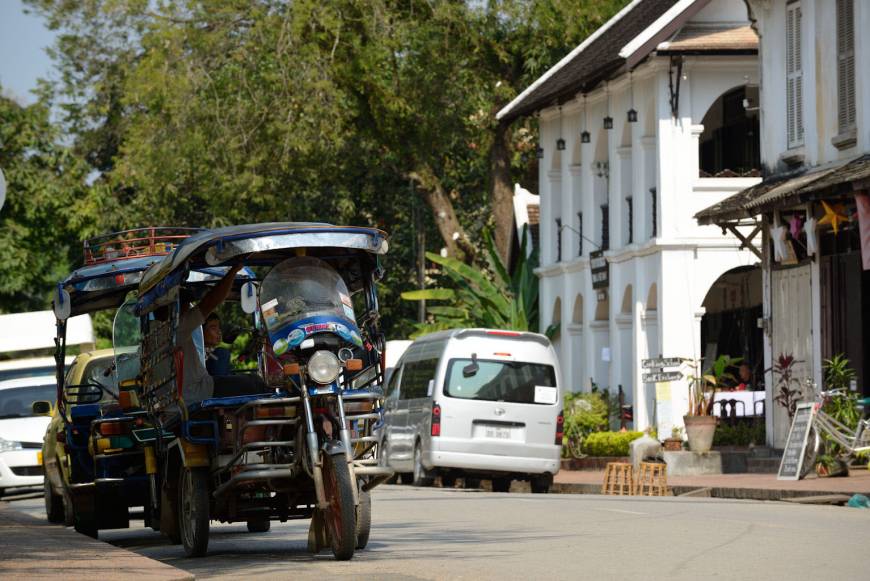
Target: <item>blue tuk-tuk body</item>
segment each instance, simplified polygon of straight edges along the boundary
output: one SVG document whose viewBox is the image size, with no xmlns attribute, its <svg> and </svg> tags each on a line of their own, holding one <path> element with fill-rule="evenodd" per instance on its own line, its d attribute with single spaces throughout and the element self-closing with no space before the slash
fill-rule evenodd
<svg viewBox="0 0 870 581">
<path fill-rule="evenodd" d="M 247 522 L 250 531 L 266 531 L 271 520 L 312 518 L 308 547 L 315 552 L 330 545 L 337 559 L 348 559 L 367 542 L 370 523 L 369 490 L 393 474 L 378 462 L 377 442 L 371 432 L 381 420 L 384 339 L 379 329 L 376 282 L 383 275 L 379 259 L 388 249 L 386 234 L 378 229 L 311 223 L 266 223 L 205 230 L 184 240 L 177 248 L 145 273 L 140 284 L 137 306 L 142 331 L 140 399 L 154 428 L 175 436 L 158 440 L 159 529 L 181 543 L 189 556 L 203 555 L 208 547 L 208 521 Z M 182 316 L 202 296 L 202 288 L 189 282 L 190 272 L 209 268 L 225 268 L 241 265 L 253 270 L 255 279 L 237 289 L 231 298 L 253 317 L 254 333 L 259 350 L 255 387 L 242 394 L 222 393 L 188 402 L 178 330 Z M 221 379 L 230 385 L 242 378 L 230 376 Z"/>
</svg>

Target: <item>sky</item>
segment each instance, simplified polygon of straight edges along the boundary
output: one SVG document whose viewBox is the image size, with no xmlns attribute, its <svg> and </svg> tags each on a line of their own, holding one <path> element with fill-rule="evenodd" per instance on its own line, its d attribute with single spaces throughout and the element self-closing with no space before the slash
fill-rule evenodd
<svg viewBox="0 0 870 581">
<path fill-rule="evenodd" d="M 12 97 L 20 102 L 30 104 L 36 100 L 30 91 L 36 87 L 37 78 L 48 78 L 51 73 L 51 62 L 44 49 L 53 43 L 54 34 L 45 28 L 40 17 L 34 14 L 25 14 L 21 0 L 0 0 L 0 83 L 4 95 Z"/>
</svg>

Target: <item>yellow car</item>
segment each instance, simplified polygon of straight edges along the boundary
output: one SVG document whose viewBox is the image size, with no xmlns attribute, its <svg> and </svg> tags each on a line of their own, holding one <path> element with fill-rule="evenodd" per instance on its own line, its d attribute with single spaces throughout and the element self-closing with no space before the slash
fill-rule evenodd
<svg viewBox="0 0 870 581">
<path fill-rule="evenodd" d="M 94 479 L 92 448 L 90 444 L 90 425 L 92 420 L 101 415 L 106 407 L 114 405 L 117 392 L 113 370 L 115 362 L 115 352 L 110 348 L 83 353 L 77 356 L 68 371 L 65 380 L 66 399 L 65 418 L 61 416 L 58 406 L 51 406 L 51 419 L 43 440 L 42 459 L 45 473 L 44 490 L 46 514 L 50 522 L 63 522 L 69 526 L 74 524 L 73 488 L 92 483 Z M 41 411 L 46 412 L 46 402 L 39 402 L 43 404 Z"/>
</svg>

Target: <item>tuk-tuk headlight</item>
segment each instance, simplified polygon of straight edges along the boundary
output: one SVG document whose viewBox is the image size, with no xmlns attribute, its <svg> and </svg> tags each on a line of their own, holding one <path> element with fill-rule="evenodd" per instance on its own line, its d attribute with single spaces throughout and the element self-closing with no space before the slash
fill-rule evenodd
<svg viewBox="0 0 870 581">
<path fill-rule="evenodd" d="M 338 376 L 341 370 L 341 363 L 336 355 L 330 351 L 323 350 L 319 350 L 312 355 L 308 362 L 308 373 L 312 380 L 321 384 L 328 384 L 333 382 Z"/>
</svg>

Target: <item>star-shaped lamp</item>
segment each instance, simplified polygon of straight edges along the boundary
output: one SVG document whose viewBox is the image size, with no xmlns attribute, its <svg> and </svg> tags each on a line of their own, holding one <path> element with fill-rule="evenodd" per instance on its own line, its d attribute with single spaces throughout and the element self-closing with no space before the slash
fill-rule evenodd
<svg viewBox="0 0 870 581">
<path fill-rule="evenodd" d="M 824 201 L 821 201 L 825 211 L 824 215 L 818 222 L 819 225 L 827 223 L 831 225 L 835 235 L 838 233 L 840 223 L 849 222 L 850 218 L 845 214 L 845 210 L 842 204 L 835 204 L 832 206 Z"/>
</svg>

